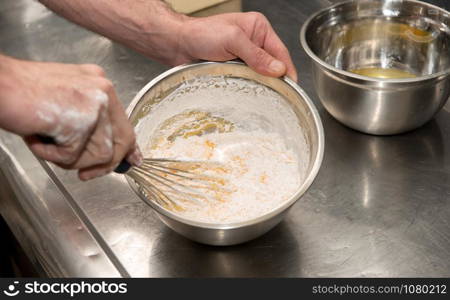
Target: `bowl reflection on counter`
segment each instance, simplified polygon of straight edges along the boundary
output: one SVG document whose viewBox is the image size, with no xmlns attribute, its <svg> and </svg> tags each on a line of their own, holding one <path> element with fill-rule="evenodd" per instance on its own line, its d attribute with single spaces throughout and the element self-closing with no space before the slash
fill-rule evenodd
<svg viewBox="0 0 450 300">
<path fill-rule="evenodd" d="M 150 273 L 145 276 L 158 277 L 182 277 L 187 278 L 222 277 L 287 277 L 294 276 L 300 272 L 302 267 L 300 248 L 292 230 L 290 222 L 284 221 L 275 228 L 263 236 L 247 243 L 230 247 L 215 247 L 192 242 L 175 233 L 165 230 L 153 246 L 152 252 L 156 252 L 159 255 L 152 255 L 149 269 Z"/>
<path fill-rule="evenodd" d="M 382 135 L 402 133 L 417 128 L 430 120 L 449 98 L 450 94 L 450 14 L 443 9 L 421 2 L 409 0 L 401 1 L 363 0 L 344 2 L 320 11 L 308 19 L 302 27 L 300 38 L 302 46 L 313 61 L 313 79 L 317 93 L 323 105 L 332 116 L 347 126 L 366 133 Z M 380 70 L 390 70 L 396 72 L 406 72 L 408 76 L 399 76 L 395 74 L 379 76 Z"/>
</svg>

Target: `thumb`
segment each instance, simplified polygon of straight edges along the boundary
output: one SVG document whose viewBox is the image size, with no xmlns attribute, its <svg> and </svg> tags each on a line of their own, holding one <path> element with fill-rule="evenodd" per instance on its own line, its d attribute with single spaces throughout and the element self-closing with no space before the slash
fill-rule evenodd
<svg viewBox="0 0 450 300">
<path fill-rule="evenodd" d="M 231 42 L 228 50 L 234 55 L 240 58 L 251 68 L 257 72 L 261 74 L 269 76 L 278 77 L 285 75 L 286 71 L 286 65 L 281 61 L 275 58 L 264 50 L 256 45 L 243 33 L 237 35 L 236 39 Z"/>
</svg>

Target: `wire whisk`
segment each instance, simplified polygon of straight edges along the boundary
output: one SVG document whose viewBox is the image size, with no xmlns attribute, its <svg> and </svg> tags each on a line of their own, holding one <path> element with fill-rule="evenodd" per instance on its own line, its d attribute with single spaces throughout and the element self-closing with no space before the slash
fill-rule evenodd
<svg viewBox="0 0 450 300">
<path fill-rule="evenodd" d="M 171 210 L 183 210 L 187 200 L 202 205 L 208 201 L 223 201 L 224 197 L 231 192 L 226 187 L 227 180 L 223 177 L 217 175 L 229 173 L 229 170 L 220 163 L 208 161 L 190 161 L 170 159 L 154 158 L 145 158 L 142 165 L 139 167 L 132 166 L 124 160 L 116 169 L 114 172 L 124 174 L 134 180 L 138 185 L 141 192 L 143 192 L 147 199 L 149 198 L 165 208 Z"/>
</svg>

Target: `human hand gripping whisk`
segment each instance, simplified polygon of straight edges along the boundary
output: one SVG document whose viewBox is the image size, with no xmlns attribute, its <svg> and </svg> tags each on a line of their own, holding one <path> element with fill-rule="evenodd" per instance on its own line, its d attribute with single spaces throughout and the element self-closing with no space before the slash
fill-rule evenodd
<svg viewBox="0 0 450 300">
<path fill-rule="evenodd" d="M 128 176 L 138 184 L 140 190 L 146 196 L 142 199 L 149 205 L 151 204 L 147 201 L 155 201 L 156 203 L 169 210 L 176 211 L 184 210 L 184 204 L 188 201 L 194 202 L 201 205 L 208 201 L 224 201 L 225 197 L 231 193 L 230 189 L 226 188 L 227 180 L 219 175 L 224 175 L 231 172 L 228 168 L 219 162 L 209 161 L 202 161 L 182 160 L 158 158 L 144 158 L 141 165 L 138 167 L 132 165 L 124 158 L 113 172 Z M 38 139 L 45 144 L 56 144 L 56 141 L 51 137 L 41 135 L 37 135 Z"/>
<path fill-rule="evenodd" d="M 144 200 L 152 199 L 157 203 L 167 209 L 179 211 L 184 209 L 182 204 L 188 201 L 193 201 L 201 205 L 208 201 L 224 201 L 224 197 L 232 192 L 225 187 L 227 182 L 225 178 L 215 175 L 213 176 L 207 173 L 222 174 L 230 173 L 228 169 L 218 162 L 204 161 L 193 161 L 169 159 L 157 158 L 145 158 L 141 166 L 137 167 L 133 166 L 124 159 L 114 171 L 114 172 L 128 176 L 138 184 L 140 190 L 146 196 Z"/>
</svg>

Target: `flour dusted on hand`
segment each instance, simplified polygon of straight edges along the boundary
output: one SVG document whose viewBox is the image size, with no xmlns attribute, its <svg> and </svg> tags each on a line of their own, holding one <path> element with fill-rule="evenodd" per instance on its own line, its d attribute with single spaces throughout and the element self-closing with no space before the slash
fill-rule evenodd
<svg viewBox="0 0 450 300">
<path fill-rule="evenodd" d="M 303 182 L 309 161 L 309 148 L 293 111 L 282 97 L 270 89 L 251 81 L 233 78 L 215 77 L 205 77 L 182 85 L 161 101 L 143 109 L 152 111 L 147 117 L 142 118 L 137 125 L 138 141 L 146 157 L 215 162 L 221 167 L 205 168 L 206 175 L 224 179 L 217 189 L 199 189 L 207 197 L 199 202 L 185 201 L 181 210 L 171 211 L 179 216 L 195 221 L 208 223 L 225 224 L 246 221 L 259 217 L 271 211 L 284 203 L 294 195 Z"/>
</svg>

